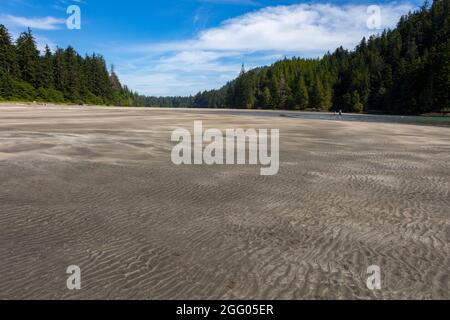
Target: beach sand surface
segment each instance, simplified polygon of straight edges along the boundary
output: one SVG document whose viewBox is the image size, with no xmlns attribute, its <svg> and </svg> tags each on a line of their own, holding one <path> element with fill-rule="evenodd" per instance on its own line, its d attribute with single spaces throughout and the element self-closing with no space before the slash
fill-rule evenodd
<svg viewBox="0 0 450 320">
<path fill-rule="evenodd" d="M 0 109 L 0 299 L 395 299 L 450 299 L 450 128 L 410 125 L 292 119 L 284 117 L 267 117 L 230 115 L 220 111 L 71 107 L 14 106 L 2 105 Z M 171 161 L 171 132 L 180 126 L 192 131 L 195 120 L 202 120 L 205 128 L 258 128 L 280 129 L 280 172 L 274 176 L 260 176 L 260 166 L 239 165 L 225 166 L 175 166 Z M 373 291 L 367 288 L 367 267 L 377 264 L 381 269 L 382 289 Z M 68 290 L 66 268 L 77 264 L 81 269 L 82 290 Z"/>
</svg>

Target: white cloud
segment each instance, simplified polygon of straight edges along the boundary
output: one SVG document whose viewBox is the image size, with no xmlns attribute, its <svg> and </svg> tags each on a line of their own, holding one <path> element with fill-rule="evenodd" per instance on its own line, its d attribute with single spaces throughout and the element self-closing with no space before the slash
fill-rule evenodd
<svg viewBox="0 0 450 320">
<path fill-rule="evenodd" d="M 195 52 L 187 51 L 185 52 L 179 52 L 173 55 L 153 58 L 149 57 L 128 61 L 124 64 L 116 64 L 116 70 L 119 74 L 121 81 L 134 90 L 144 94 L 160 96 L 179 95 L 190 95 L 206 89 L 220 88 L 223 84 L 235 77 L 236 71 L 240 69 L 240 64 L 226 63 L 220 63 L 220 53 L 208 52 Z"/>
<path fill-rule="evenodd" d="M 407 3 L 381 4 L 381 30 L 368 30 L 367 25 L 367 6 L 361 5 L 301 4 L 296 5 L 268 7 L 225 21 L 217 27 L 202 31 L 194 38 L 179 42 L 152 43 L 144 45 L 130 46 L 128 52 L 147 57 L 121 68 L 120 64 L 116 65 L 132 88 L 147 94 L 163 95 L 193 94 L 200 90 L 219 87 L 236 76 L 240 69 L 240 64 L 245 61 L 247 65 L 254 66 L 268 64 L 285 55 L 290 56 L 317 57 L 340 46 L 352 50 L 362 38 L 395 26 L 401 16 L 413 9 L 414 5 Z M 149 77 L 141 75 L 153 73 L 158 76 Z M 162 81 L 166 85 L 162 86 L 158 81 Z M 169 91 L 163 88 L 169 88 L 174 91 Z"/>
<path fill-rule="evenodd" d="M 52 30 L 59 29 L 66 21 L 65 19 L 61 19 L 52 17 L 36 18 L 31 18 L 9 15 L 0 15 L 0 22 L 3 23 L 9 27 L 25 27 L 25 28 L 29 27 L 33 29 L 46 30 Z"/>
<path fill-rule="evenodd" d="M 134 47 L 134 50 L 146 52 L 163 51 L 190 50 L 255 51 L 276 51 L 306 54 L 316 53 L 320 54 L 329 50 L 333 50 L 341 45 L 348 48 L 354 47 L 361 38 L 394 26 L 401 16 L 413 8 L 412 4 L 389 4 L 381 5 L 382 23 L 380 30 L 368 30 L 367 25 L 367 6 L 361 5 L 352 5 L 340 6 L 328 4 L 316 4 L 310 5 L 304 4 L 285 6 L 268 7 L 242 16 L 225 21 L 219 27 L 208 29 L 200 33 L 196 38 L 181 42 L 155 43 Z"/>
</svg>

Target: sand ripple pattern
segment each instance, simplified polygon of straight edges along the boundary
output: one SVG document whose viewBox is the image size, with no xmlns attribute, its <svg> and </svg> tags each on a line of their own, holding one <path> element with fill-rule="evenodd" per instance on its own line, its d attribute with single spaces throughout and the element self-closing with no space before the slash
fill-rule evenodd
<svg viewBox="0 0 450 320">
<path fill-rule="evenodd" d="M 127 109 L 67 108 L 32 109 L 0 108 L 0 290 L 0 299 L 331 299 L 339 298 L 354 299 L 450 299 L 450 129 L 389 124 L 347 123 L 264 117 L 243 117 L 201 112 Z M 189 127 L 195 120 L 203 120 L 206 126 L 224 129 L 234 127 L 281 128 L 281 167 L 279 175 L 272 177 L 259 177 L 259 168 L 250 166 L 207 166 L 177 167 L 170 163 L 170 131 L 179 126 Z M 366 267 L 375 264 L 382 268 L 382 291 L 369 291 L 366 286 Z M 82 291 L 66 290 L 66 268 L 74 263 L 82 269 Z"/>
</svg>

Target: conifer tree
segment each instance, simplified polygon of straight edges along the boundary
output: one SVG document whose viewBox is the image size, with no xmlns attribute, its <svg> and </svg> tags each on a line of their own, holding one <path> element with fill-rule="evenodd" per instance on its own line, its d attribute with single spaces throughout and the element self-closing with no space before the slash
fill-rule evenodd
<svg viewBox="0 0 450 320">
<path fill-rule="evenodd" d="M 20 72 L 21 79 L 37 88 L 40 86 L 39 79 L 40 79 L 39 74 L 40 69 L 39 66 L 40 59 L 39 56 L 39 52 L 37 49 L 35 40 L 30 29 L 28 31 L 22 33 L 19 37 L 16 42 L 17 57 L 18 65 Z"/>
</svg>

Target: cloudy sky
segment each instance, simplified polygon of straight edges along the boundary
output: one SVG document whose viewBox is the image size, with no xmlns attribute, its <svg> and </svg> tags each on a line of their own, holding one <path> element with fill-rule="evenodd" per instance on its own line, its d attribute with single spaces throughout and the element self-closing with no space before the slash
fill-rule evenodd
<svg viewBox="0 0 450 320">
<path fill-rule="evenodd" d="M 114 64 L 122 82 L 142 94 L 161 96 L 194 94 L 202 90 L 218 88 L 237 76 L 243 63 L 249 68 L 270 64 L 285 57 L 318 57 L 340 46 L 351 49 L 365 36 L 380 33 L 382 29 L 395 27 L 398 18 L 421 5 L 421 0 L 389 1 L 336 1 L 214 0 L 130 0 L 126 1 L 90 0 L 1 0 L 0 5 L 0 23 L 6 25 L 14 38 L 28 27 L 32 28 L 40 49 L 48 44 L 51 48 L 73 46 L 82 54 L 95 52 L 103 54 L 109 64 Z M 69 30 L 66 25 L 67 9 L 71 5 L 78 5 L 81 11 L 81 30 Z M 368 7 L 376 4 L 380 10 L 380 25 L 374 24 L 373 13 Z"/>
</svg>

